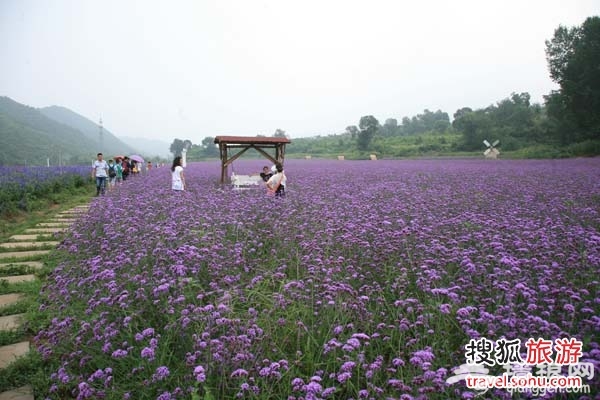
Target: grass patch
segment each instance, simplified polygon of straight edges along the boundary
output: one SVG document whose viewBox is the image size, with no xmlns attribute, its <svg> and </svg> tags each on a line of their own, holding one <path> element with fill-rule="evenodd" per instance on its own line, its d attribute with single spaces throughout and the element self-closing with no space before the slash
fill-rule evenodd
<svg viewBox="0 0 600 400">
<path fill-rule="evenodd" d="M 0 277 L 16 275 L 21 275 L 34 274 L 40 271 L 36 268 L 25 265 L 13 264 L 4 267 L 0 269 Z"/>
<path fill-rule="evenodd" d="M 31 281 L 14 283 L 10 283 L 6 280 L 0 280 L 0 294 L 23 293 L 29 296 L 36 298 L 41 288 L 42 284 L 40 280 L 38 279 Z"/>
<path fill-rule="evenodd" d="M 14 389 L 26 385 L 31 385 L 34 389 L 34 394 L 47 393 L 50 387 L 50 372 L 53 365 L 47 361 L 42 360 L 41 355 L 35 351 L 30 351 L 28 354 L 10 364 L 7 368 L 0 370 L 0 387 L 6 390 Z M 36 395 L 36 399 L 45 397 Z M 39 391 L 38 388 L 43 388 L 43 391 Z"/>
<path fill-rule="evenodd" d="M 16 314 L 26 313 L 28 311 L 33 307 L 35 307 L 36 303 L 35 299 L 29 298 L 17 302 L 13 304 L 7 305 L 0 308 L 0 316 L 6 316 Z"/>
<path fill-rule="evenodd" d="M 87 187 L 78 189 L 75 193 L 67 191 L 39 201 L 33 210 L 28 211 L 20 210 L 16 210 L 0 215 L 0 241 L 4 242 L 8 240 L 10 236 L 17 234 L 23 234 L 26 229 L 33 228 L 40 222 L 46 222 L 50 218 L 61 212 L 83 204 L 88 204 L 91 198 L 91 189 Z"/>
<path fill-rule="evenodd" d="M 21 328 L 22 329 L 18 329 L 10 331 L 0 331 L 0 346 L 4 346 L 12 344 L 17 343 L 23 340 L 24 335 L 25 331 Z M 1 369 L 0 372 L 1 374 Z"/>
</svg>

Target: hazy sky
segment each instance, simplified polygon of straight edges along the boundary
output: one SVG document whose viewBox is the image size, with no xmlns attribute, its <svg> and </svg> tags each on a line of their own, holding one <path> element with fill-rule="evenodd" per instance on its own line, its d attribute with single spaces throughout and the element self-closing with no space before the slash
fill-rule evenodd
<svg viewBox="0 0 600 400">
<path fill-rule="evenodd" d="M 600 14 L 600 0 L 405 1 L 401 0 L 238 0 L 153 1 L 105 0 L 0 0 L 0 94 L 34 107 L 62 105 L 96 121 L 101 117 L 105 127 L 116 135 L 153 138 L 171 142 L 174 138 L 189 139 L 198 144 L 205 136 L 273 134 L 278 127 L 294 138 L 343 132 L 347 125 L 357 125 L 361 116 L 373 115 L 382 123 L 389 118 L 412 117 L 425 109 L 446 111 L 450 116 L 460 107 L 482 108 L 510 96 L 511 92 L 530 92 L 533 102 L 543 102 L 542 96 L 557 87 L 549 78 L 543 44 L 559 25 L 578 26 L 589 16 Z"/>
</svg>

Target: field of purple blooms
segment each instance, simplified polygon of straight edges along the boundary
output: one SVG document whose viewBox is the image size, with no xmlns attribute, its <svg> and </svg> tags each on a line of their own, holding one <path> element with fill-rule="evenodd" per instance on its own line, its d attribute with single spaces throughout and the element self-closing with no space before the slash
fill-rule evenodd
<svg viewBox="0 0 600 400">
<path fill-rule="evenodd" d="M 90 166 L 63 166 L 59 167 L 19 166 L 0 166 L 0 215 L 8 213 L 17 209 L 26 211 L 31 209 L 33 203 L 38 199 L 46 197 L 50 194 L 84 186 L 90 174 Z"/>
<path fill-rule="evenodd" d="M 593 393 L 570 398 L 593 399 L 599 385 L 600 349 L 600 158 L 546 161 L 464 160 L 370 161 L 286 160 L 287 196 L 282 199 L 267 196 L 262 188 L 237 191 L 218 183 L 220 168 L 218 162 L 192 163 L 186 169 L 187 192 L 171 192 L 169 168 L 158 168 L 126 182 L 119 190 L 92 200 L 90 212 L 72 231 L 61 246 L 61 261 L 41 293 L 42 311 L 53 318 L 51 324 L 37 335 L 36 343 L 44 358 L 56 366 L 47 398 L 162 399 L 458 399 L 476 396 L 461 383 L 450 385 L 445 382 L 465 360 L 465 346 L 471 338 L 505 339 L 576 338 L 583 342 L 582 361 L 595 363 L 597 375 L 589 382 Z M 237 174 L 258 173 L 265 161 L 244 159 L 235 163 Z M 510 399 L 508 392 L 499 389 L 477 397 L 483 399 Z"/>
</svg>

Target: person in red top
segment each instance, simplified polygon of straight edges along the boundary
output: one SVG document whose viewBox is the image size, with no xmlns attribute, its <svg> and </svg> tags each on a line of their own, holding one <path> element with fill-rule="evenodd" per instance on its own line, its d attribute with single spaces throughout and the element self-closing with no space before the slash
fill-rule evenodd
<svg viewBox="0 0 600 400">
<path fill-rule="evenodd" d="M 131 170 L 131 165 L 128 157 L 124 157 L 122 164 L 123 171 L 122 173 L 123 177 L 123 181 L 125 181 L 128 177 Z"/>
</svg>

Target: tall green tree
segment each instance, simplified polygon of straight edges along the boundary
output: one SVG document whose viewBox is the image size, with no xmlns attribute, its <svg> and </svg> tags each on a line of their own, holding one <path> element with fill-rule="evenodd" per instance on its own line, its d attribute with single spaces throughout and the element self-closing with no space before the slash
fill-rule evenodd
<svg viewBox="0 0 600 400">
<path fill-rule="evenodd" d="M 203 150 L 205 155 L 210 157 L 219 155 L 219 150 L 217 146 L 215 145 L 214 141 L 214 137 L 205 137 L 201 142 Z"/>
<path fill-rule="evenodd" d="M 280 138 L 287 138 L 286 133 L 285 131 L 280 129 L 276 129 L 276 130 L 273 135 L 273 137 Z"/>
<path fill-rule="evenodd" d="M 396 119 L 392 118 L 388 118 L 385 122 L 381 129 L 382 135 L 387 137 L 396 135 L 398 130 L 398 122 Z"/>
<path fill-rule="evenodd" d="M 346 126 L 345 132 L 351 135 L 351 138 L 354 139 L 358 136 L 359 132 L 359 130 L 357 126 L 356 125 Z"/>
<path fill-rule="evenodd" d="M 170 146 L 170 151 L 176 158 L 176 156 L 180 156 L 182 154 L 182 150 L 186 147 L 186 143 L 182 140 L 176 138 Z"/>
<path fill-rule="evenodd" d="M 490 117 L 486 110 L 468 111 L 471 108 L 462 108 L 455 113 L 453 124 L 454 129 L 462 134 L 462 139 L 459 147 L 464 150 L 471 151 L 479 149 L 482 149 L 484 139 L 493 140 L 485 136 L 489 134 L 489 132 L 491 125 Z"/>
<path fill-rule="evenodd" d="M 401 131 L 405 135 L 412 135 L 419 134 L 430 131 L 440 133 L 447 131 L 451 127 L 448 114 L 439 110 L 435 112 L 425 109 L 423 113 L 412 117 L 413 118 L 403 117 Z"/>
<path fill-rule="evenodd" d="M 377 132 L 379 128 L 379 122 L 374 116 L 370 115 L 361 117 L 359 124 L 359 130 L 357 144 L 359 150 L 366 150 L 368 149 L 373 138 Z"/>
<path fill-rule="evenodd" d="M 546 55 L 552 80 L 559 84 L 560 89 L 551 93 L 546 99 L 549 115 L 559 121 L 571 118 L 571 121 L 558 122 L 564 126 L 576 125 L 579 131 L 574 133 L 568 142 L 573 142 L 584 139 L 595 139 L 600 138 L 600 87 L 600 17 L 594 16 L 586 19 L 582 25 L 569 28 L 561 26 L 555 30 L 553 38 L 546 42 Z"/>
<path fill-rule="evenodd" d="M 512 93 L 510 98 L 507 98 L 500 101 L 495 106 L 491 106 L 486 109 L 493 123 L 493 131 L 491 132 L 495 138 L 505 139 L 509 137 L 521 139 L 521 142 L 533 142 L 539 139 L 540 135 L 538 131 L 537 120 L 541 111 L 541 107 L 537 104 L 531 105 L 530 101 L 531 97 L 529 93 L 525 92 L 521 93 Z"/>
</svg>

